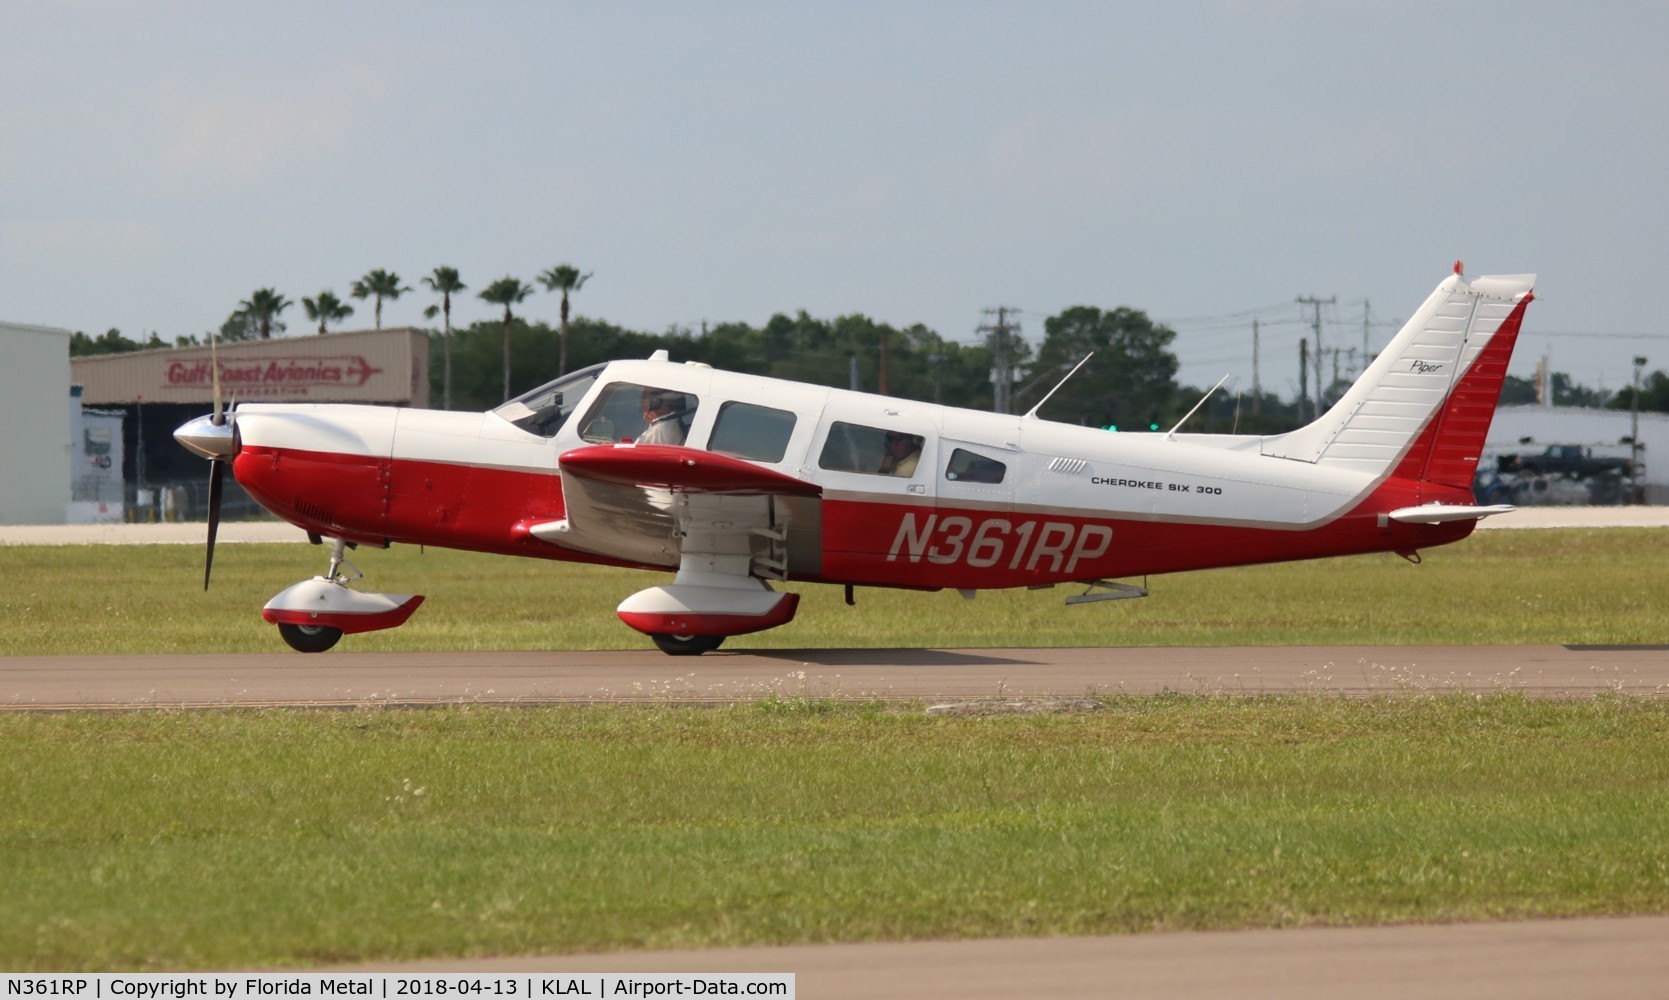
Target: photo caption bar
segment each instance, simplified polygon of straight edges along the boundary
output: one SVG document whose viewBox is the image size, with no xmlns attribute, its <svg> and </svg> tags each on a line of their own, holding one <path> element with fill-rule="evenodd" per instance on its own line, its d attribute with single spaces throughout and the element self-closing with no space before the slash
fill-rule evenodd
<svg viewBox="0 0 1669 1000">
<path fill-rule="evenodd" d="M 794 973 L 550 973 L 507 975 L 356 973 L 186 973 L 0 974 L 4 984 L 0 1000 L 14 998 L 76 1000 L 252 1000 L 298 996 L 369 997 L 378 1000 L 402 1000 L 406 998 L 459 998 L 463 1000 L 546 1000 L 550 998 L 575 998 L 736 997 L 795 998 Z"/>
</svg>

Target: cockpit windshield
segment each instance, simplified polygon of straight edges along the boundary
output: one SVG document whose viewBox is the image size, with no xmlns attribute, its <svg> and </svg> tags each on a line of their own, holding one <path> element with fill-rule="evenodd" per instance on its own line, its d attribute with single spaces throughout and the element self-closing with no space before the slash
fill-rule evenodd
<svg viewBox="0 0 1669 1000">
<path fill-rule="evenodd" d="M 570 374 L 508 401 L 490 411 L 521 429 L 547 438 L 555 436 L 597 380 L 605 365 L 596 365 Z"/>
</svg>

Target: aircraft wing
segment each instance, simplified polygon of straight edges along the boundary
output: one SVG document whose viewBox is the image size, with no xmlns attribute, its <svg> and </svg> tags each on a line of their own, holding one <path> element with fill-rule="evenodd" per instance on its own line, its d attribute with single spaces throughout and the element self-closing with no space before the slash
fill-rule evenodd
<svg viewBox="0 0 1669 1000">
<path fill-rule="evenodd" d="M 670 445 L 599 445 L 572 450 L 560 456 L 559 467 L 566 517 L 528 526 L 529 534 L 561 547 L 650 566 L 679 567 L 688 553 L 711 556 L 711 571 L 728 574 L 782 576 L 785 565 L 786 515 L 777 500 L 787 497 L 820 498 L 822 487 L 746 461 L 703 450 Z"/>
</svg>

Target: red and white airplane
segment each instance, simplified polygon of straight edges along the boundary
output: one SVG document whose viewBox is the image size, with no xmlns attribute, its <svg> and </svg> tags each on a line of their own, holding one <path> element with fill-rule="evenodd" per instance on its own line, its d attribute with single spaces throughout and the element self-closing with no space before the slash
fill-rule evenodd
<svg viewBox="0 0 1669 1000">
<path fill-rule="evenodd" d="M 343 562 L 345 545 L 414 544 L 677 572 L 673 581 L 631 594 L 618 608 L 618 617 L 671 654 L 705 653 L 732 635 L 778 627 L 793 619 L 798 598 L 773 583 L 807 581 L 872 587 L 973 590 L 1081 582 L 1090 588 L 1068 603 L 1146 593 L 1113 580 L 1158 573 L 1383 551 L 1406 555 L 1468 536 L 1480 518 L 1513 508 L 1474 506 L 1470 486 L 1533 284 L 1531 274 L 1465 279 L 1458 263 L 1361 378 L 1319 420 L 1289 433 L 1261 436 L 1114 433 L 1026 416 L 1001 415 L 722 371 L 656 356 L 587 367 L 480 414 L 330 403 L 246 405 L 193 420 L 175 432 L 182 445 L 212 460 L 208 566 L 212 561 L 223 467 L 266 509 L 333 546 L 328 573 L 282 591 L 262 611 L 295 649 L 321 652 L 347 633 L 400 626 L 424 598 L 354 590 L 358 573 Z"/>
</svg>

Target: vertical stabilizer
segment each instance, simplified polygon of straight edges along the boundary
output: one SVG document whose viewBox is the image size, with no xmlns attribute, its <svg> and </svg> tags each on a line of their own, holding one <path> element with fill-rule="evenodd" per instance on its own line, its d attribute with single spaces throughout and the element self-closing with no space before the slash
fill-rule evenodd
<svg viewBox="0 0 1669 1000">
<path fill-rule="evenodd" d="M 1348 467 L 1378 475 L 1390 472 L 1412 479 L 1469 487 L 1500 394 L 1525 307 L 1532 298 L 1535 275 L 1482 276 L 1469 282 L 1458 273 L 1443 281 L 1356 383 L 1320 419 L 1295 431 L 1264 440 L 1262 453 L 1307 462 Z"/>
</svg>

